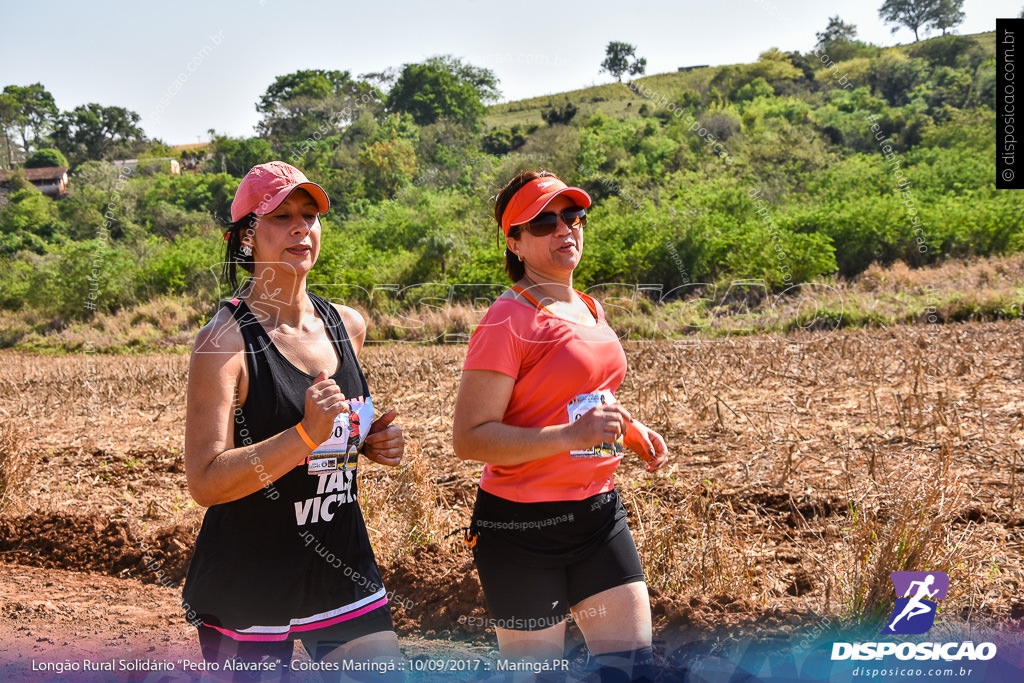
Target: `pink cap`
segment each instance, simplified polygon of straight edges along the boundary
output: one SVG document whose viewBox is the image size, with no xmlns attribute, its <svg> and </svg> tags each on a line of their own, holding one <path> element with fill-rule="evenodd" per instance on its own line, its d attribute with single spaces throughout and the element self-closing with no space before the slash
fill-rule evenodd
<svg viewBox="0 0 1024 683">
<path fill-rule="evenodd" d="M 329 199 L 322 187 L 312 182 L 298 169 L 282 161 L 272 161 L 253 167 L 245 176 L 236 191 L 231 207 L 232 223 L 249 214 L 263 215 L 273 212 L 296 189 L 301 187 L 311 195 L 318 207 L 318 213 L 326 213 L 330 207 Z"/>
</svg>

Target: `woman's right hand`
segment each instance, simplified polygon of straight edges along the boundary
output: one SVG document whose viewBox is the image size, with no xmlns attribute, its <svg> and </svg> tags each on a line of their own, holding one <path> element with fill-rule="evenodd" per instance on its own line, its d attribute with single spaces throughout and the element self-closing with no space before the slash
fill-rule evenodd
<svg viewBox="0 0 1024 683">
<path fill-rule="evenodd" d="M 332 434 L 335 417 L 340 414 L 350 412 L 350 407 L 336 382 L 332 379 L 328 379 L 328 374 L 326 370 L 322 370 L 313 381 L 312 385 L 306 390 L 304 416 L 301 422 L 304 429 L 313 441 L 319 444 L 327 440 Z"/>
<path fill-rule="evenodd" d="M 627 426 L 632 419 L 627 410 L 618 403 L 599 405 L 588 411 L 570 425 L 572 448 L 589 448 L 604 443 L 613 443 L 625 434 Z"/>
</svg>

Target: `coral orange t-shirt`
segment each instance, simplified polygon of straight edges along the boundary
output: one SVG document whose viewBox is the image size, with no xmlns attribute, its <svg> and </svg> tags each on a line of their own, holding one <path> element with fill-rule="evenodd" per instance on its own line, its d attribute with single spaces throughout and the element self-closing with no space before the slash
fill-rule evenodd
<svg viewBox="0 0 1024 683">
<path fill-rule="evenodd" d="M 491 306 L 472 335 L 463 369 L 496 371 L 516 379 L 502 422 L 509 425 L 533 428 L 565 424 L 599 402 L 612 402 L 626 372 L 626 358 L 616 333 L 607 325 L 602 307 L 590 297 L 579 293 L 597 314 L 597 326 L 579 324 L 559 318 L 546 309 L 508 298 L 499 298 Z M 613 474 L 622 459 L 621 439 L 617 444 L 603 444 L 597 448 L 562 453 L 512 466 L 485 465 L 480 481 L 481 490 L 517 502 L 579 500 L 613 489 Z"/>
</svg>

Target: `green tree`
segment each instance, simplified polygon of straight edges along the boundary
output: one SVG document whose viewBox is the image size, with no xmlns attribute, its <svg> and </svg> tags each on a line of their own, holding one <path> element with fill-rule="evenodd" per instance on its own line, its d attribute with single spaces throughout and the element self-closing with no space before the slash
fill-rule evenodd
<svg viewBox="0 0 1024 683">
<path fill-rule="evenodd" d="M 411 115 L 416 124 L 423 126 L 431 124 L 443 117 L 474 129 L 485 112 L 484 103 L 495 101 L 500 95 L 497 87 L 498 79 L 490 70 L 466 64 L 451 56 L 437 56 L 421 64 L 405 64 L 392 89 L 387 96 L 387 110 L 394 112 L 404 112 Z"/>
<path fill-rule="evenodd" d="M 740 88 L 735 94 L 734 98 L 737 102 L 750 101 L 760 97 L 770 97 L 774 95 L 774 91 L 770 84 L 762 77 L 758 77 Z"/>
<path fill-rule="evenodd" d="M 418 266 L 427 278 L 431 274 L 435 265 L 439 267 L 442 281 L 445 278 L 448 266 L 454 257 L 463 253 L 464 249 L 460 241 L 452 234 L 438 230 L 433 230 L 417 242 L 423 249 Z"/>
<path fill-rule="evenodd" d="M 469 84 L 476 90 L 481 102 L 486 104 L 495 102 L 499 99 L 501 94 L 498 88 L 499 80 L 491 70 L 465 63 L 460 59 L 450 55 L 439 55 L 427 59 L 425 63 L 439 69 L 452 73 L 459 81 Z"/>
<path fill-rule="evenodd" d="M 621 82 L 621 76 L 627 72 L 631 75 L 644 74 L 646 69 L 646 58 L 636 58 L 636 47 L 626 42 L 611 41 L 606 47 L 606 57 L 601 64 L 601 71 L 609 73 Z"/>
<path fill-rule="evenodd" d="M 260 136 L 267 138 L 276 145 L 290 141 L 300 141 L 315 135 L 317 139 L 335 134 L 358 118 L 363 110 L 379 108 L 379 97 L 375 88 L 367 82 L 354 79 L 348 71 L 312 69 L 299 71 L 278 77 L 267 89 L 255 107 L 264 116 L 257 128 Z"/>
<path fill-rule="evenodd" d="M 629 72 L 630 76 L 637 75 L 643 75 L 646 70 L 646 58 L 638 58 L 630 65 Z"/>
<path fill-rule="evenodd" d="M 365 172 L 365 177 L 368 193 L 379 199 L 391 198 L 400 187 L 409 183 L 416 174 L 416 159 L 414 146 L 409 140 L 399 137 L 396 132 L 392 131 L 390 139 L 370 143 L 358 157 Z"/>
<path fill-rule="evenodd" d="M 96 103 L 90 103 L 61 114 L 55 123 L 52 137 L 56 147 L 65 153 L 75 167 L 87 160 L 100 160 L 134 155 L 144 148 L 145 136 L 139 124 L 140 116 L 135 112 L 116 106 L 105 107 Z"/>
<path fill-rule="evenodd" d="M 944 37 L 948 30 L 962 23 L 966 15 L 962 12 L 963 0 L 940 0 L 931 23 L 933 27 L 941 31 Z"/>
<path fill-rule="evenodd" d="M 0 134 L 3 138 L 4 148 L 4 156 L 7 168 L 13 167 L 14 163 L 14 151 L 12 147 L 11 133 L 16 130 L 17 120 L 19 108 L 17 100 L 13 95 L 5 93 L 0 93 Z"/>
<path fill-rule="evenodd" d="M 6 253 L 26 249 L 42 253 L 44 241 L 60 240 L 63 236 L 64 226 L 60 219 L 58 210 L 54 202 L 33 187 L 19 190 L 10 195 L 8 204 L 0 215 L 0 252 Z"/>
<path fill-rule="evenodd" d="M 515 124 L 509 128 L 505 129 L 498 128 L 488 131 L 480 141 L 480 150 L 488 154 L 497 155 L 505 155 L 518 149 L 524 145 L 528 135 L 538 126 L 534 125 L 532 128 L 525 128 L 520 124 Z"/>
<path fill-rule="evenodd" d="M 919 41 L 919 30 L 928 27 L 935 19 L 943 0 L 886 0 L 879 10 L 879 17 L 886 23 L 894 25 L 891 30 L 894 34 L 902 27 L 912 30 L 915 37 L 915 43 Z"/>
<path fill-rule="evenodd" d="M 67 158 L 58 150 L 51 148 L 42 148 L 33 153 L 24 164 L 25 168 L 42 168 L 49 167 L 68 166 Z"/>
<path fill-rule="evenodd" d="M 830 18 L 827 26 L 823 32 L 816 33 L 817 42 L 815 47 L 827 51 L 831 46 L 837 43 L 848 43 L 853 41 L 856 37 L 857 31 L 856 26 L 842 21 L 840 17 L 837 15 Z"/>
<path fill-rule="evenodd" d="M 270 143 L 262 138 L 235 138 L 219 135 L 210 130 L 212 140 L 210 150 L 211 158 L 207 163 L 207 169 L 227 173 L 241 179 L 253 166 L 272 160 L 275 156 Z"/>
<path fill-rule="evenodd" d="M 22 145 L 26 153 L 32 148 L 38 148 L 41 138 L 49 131 L 57 117 L 58 111 L 52 94 L 39 82 L 25 87 L 10 85 L 5 87 L 3 93 L 13 98 L 16 108 L 15 124 L 22 140 Z"/>
</svg>

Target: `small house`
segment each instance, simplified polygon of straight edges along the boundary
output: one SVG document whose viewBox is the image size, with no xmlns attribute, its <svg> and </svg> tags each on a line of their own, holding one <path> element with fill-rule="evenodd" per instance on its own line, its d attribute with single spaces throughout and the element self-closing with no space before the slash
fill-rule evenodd
<svg viewBox="0 0 1024 683">
<path fill-rule="evenodd" d="M 24 177 L 44 194 L 55 199 L 64 197 L 67 193 L 69 167 L 65 166 L 48 167 L 23 169 Z M 0 188 L 5 192 L 9 191 L 5 186 L 16 171 L 6 170 L 0 170 Z"/>
<path fill-rule="evenodd" d="M 147 174 L 164 173 L 174 175 L 181 175 L 181 165 L 179 161 L 169 157 L 167 158 L 131 159 L 121 160 L 114 160 L 110 162 L 118 169 L 119 173 L 124 173 L 126 169 L 128 174 L 134 174 L 140 172 Z"/>
</svg>

